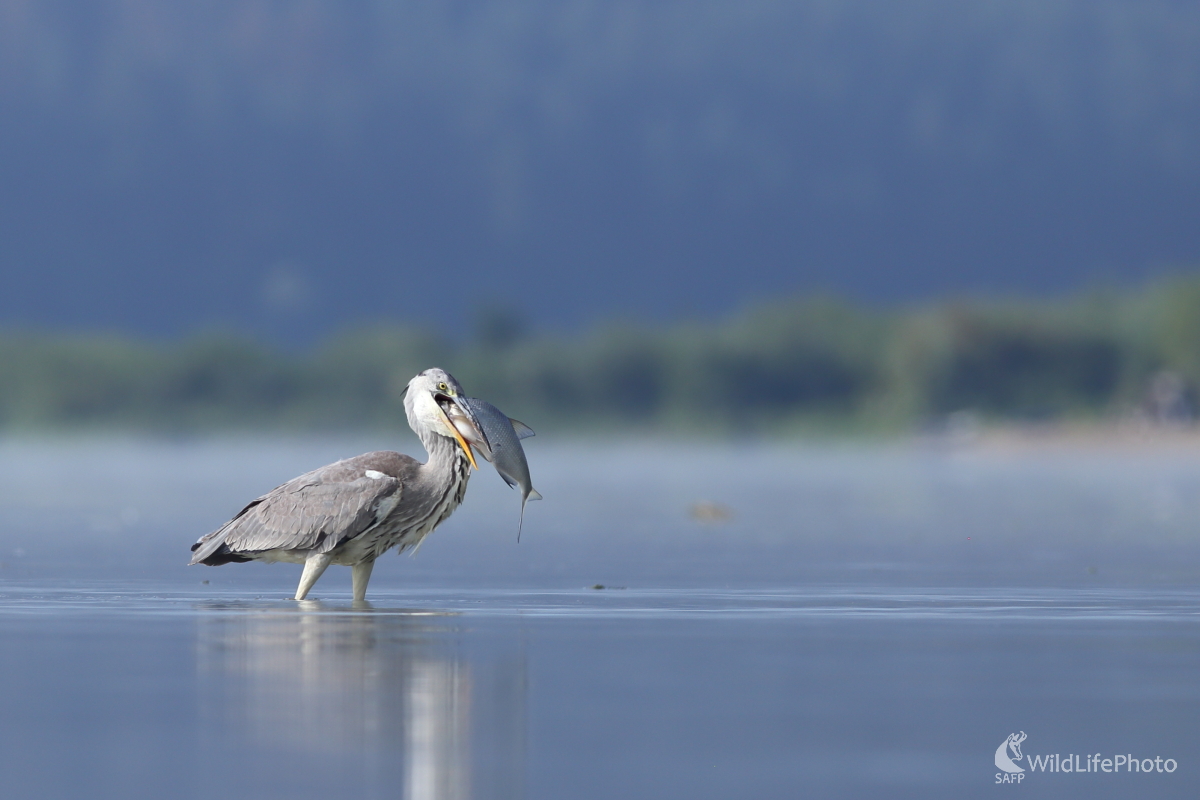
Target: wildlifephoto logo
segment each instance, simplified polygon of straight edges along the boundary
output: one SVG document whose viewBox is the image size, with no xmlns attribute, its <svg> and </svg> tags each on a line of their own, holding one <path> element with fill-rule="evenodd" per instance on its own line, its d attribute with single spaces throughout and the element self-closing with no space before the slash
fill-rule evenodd
<svg viewBox="0 0 1200 800">
<path fill-rule="evenodd" d="M 1016 733 L 1010 733 L 995 751 L 994 764 L 1001 772 L 995 773 L 995 784 L 1019 784 L 1036 773 L 1078 774 L 1093 773 L 1100 775 L 1118 773 L 1174 773 L 1179 766 L 1174 758 L 1153 757 L 1139 758 L 1131 754 L 1117 754 L 1107 757 L 1103 754 L 1073 754 L 1023 755 L 1021 744 L 1028 738 L 1025 732 Z M 1023 759 L 1024 765 L 1019 764 Z"/>
<path fill-rule="evenodd" d="M 1016 779 L 1018 783 L 1023 778 L 1024 768 L 1014 763 L 1022 759 L 1020 744 L 1028 737 L 1022 730 L 1019 735 L 1014 733 L 1009 735 L 996 751 L 994 760 L 997 768 L 1010 775 L 1020 775 Z"/>
</svg>

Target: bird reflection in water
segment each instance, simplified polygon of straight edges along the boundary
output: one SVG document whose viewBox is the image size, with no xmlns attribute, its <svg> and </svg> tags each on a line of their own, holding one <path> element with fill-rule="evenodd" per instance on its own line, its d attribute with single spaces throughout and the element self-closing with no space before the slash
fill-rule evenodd
<svg viewBox="0 0 1200 800">
<path fill-rule="evenodd" d="M 469 670 L 459 662 L 431 660 L 415 661 L 409 676 L 407 696 L 409 701 L 406 732 L 406 797 L 411 800 L 441 798 L 466 798 L 470 796 L 469 753 L 469 723 L 471 691 Z"/>
<path fill-rule="evenodd" d="M 523 796 L 525 683 L 523 658 L 503 647 L 466 647 L 455 616 L 357 607 L 353 611 L 304 600 L 300 608 L 211 605 L 198 629 L 198 658 L 203 724 L 201 743 L 205 763 L 247 773 L 241 778 L 249 789 L 257 784 L 278 793 L 288 783 L 295 787 L 291 796 L 332 796 L 403 797 L 407 800 L 463 800 L 474 796 L 472 788 L 486 787 L 486 797 Z"/>
</svg>

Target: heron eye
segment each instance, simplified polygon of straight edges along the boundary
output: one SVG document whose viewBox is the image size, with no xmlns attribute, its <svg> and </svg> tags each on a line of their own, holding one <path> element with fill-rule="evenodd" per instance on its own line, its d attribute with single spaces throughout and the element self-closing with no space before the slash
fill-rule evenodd
<svg viewBox="0 0 1200 800">
<path fill-rule="evenodd" d="M 446 383 L 441 381 L 438 385 L 438 389 L 441 391 L 448 391 L 448 387 Z"/>
</svg>

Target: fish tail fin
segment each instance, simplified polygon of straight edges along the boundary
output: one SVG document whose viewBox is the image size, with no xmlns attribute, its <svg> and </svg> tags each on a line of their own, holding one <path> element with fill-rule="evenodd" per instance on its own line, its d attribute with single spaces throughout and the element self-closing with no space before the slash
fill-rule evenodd
<svg viewBox="0 0 1200 800">
<path fill-rule="evenodd" d="M 539 500 L 543 499 L 542 495 L 534 489 L 531 486 L 529 492 L 522 500 L 517 541 L 519 544 L 522 528 L 523 530 L 523 516 L 526 503 L 530 500 Z"/>
</svg>

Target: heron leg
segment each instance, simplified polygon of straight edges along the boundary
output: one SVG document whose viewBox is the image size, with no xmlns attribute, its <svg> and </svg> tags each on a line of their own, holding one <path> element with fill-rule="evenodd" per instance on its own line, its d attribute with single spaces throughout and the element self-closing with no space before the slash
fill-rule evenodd
<svg viewBox="0 0 1200 800">
<path fill-rule="evenodd" d="M 304 600 L 310 589 L 320 577 L 332 560 L 332 555 L 327 553 L 312 553 L 308 554 L 294 600 Z"/>
<path fill-rule="evenodd" d="M 352 567 L 352 578 L 353 600 L 356 602 L 364 601 L 367 587 L 371 576 L 374 564 L 374 558 L 360 563 Z"/>
</svg>

